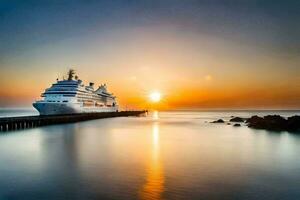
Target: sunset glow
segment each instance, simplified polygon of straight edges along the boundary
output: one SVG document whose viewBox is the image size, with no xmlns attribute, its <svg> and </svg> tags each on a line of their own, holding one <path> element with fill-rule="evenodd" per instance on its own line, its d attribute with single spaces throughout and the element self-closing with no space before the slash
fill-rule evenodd
<svg viewBox="0 0 300 200">
<path fill-rule="evenodd" d="M 149 96 L 150 100 L 155 103 L 159 102 L 161 99 L 161 94 L 158 92 L 152 92 Z"/>
<path fill-rule="evenodd" d="M 299 181 L 300 171 L 300 0 L 0 0 L 0 199 L 38 199 L 47 200 L 90 199 L 151 200 L 248 199 L 281 200 L 300 199 Z"/>
<path fill-rule="evenodd" d="M 296 17 L 291 19 L 285 16 L 270 17 L 282 13 L 282 10 L 264 15 L 255 4 L 248 3 L 235 5 L 241 7 L 245 6 L 250 13 L 245 14 L 241 13 L 243 9 L 236 9 L 232 4 L 208 4 L 195 1 L 186 4 L 161 2 L 155 9 L 150 9 L 142 3 L 125 7 L 115 7 L 115 3 L 105 4 L 96 2 L 84 5 L 83 16 L 71 11 L 66 13 L 64 8 L 69 8 L 67 4 L 48 8 L 41 3 L 39 11 L 33 9 L 29 12 L 30 8 L 16 7 L 16 16 L 9 12 L 3 12 L 0 22 L 3 26 L 0 42 L 0 107 L 23 106 L 30 106 L 35 99 L 58 78 L 62 78 L 70 67 L 74 68 L 86 85 L 91 80 L 96 86 L 106 82 L 110 90 L 117 96 L 121 108 L 144 108 L 147 103 L 154 103 L 162 109 L 262 109 L 291 109 L 300 108 L 300 64 L 298 37 L 299 28 Z M 164 95 L 161 101 L 159 95 L 148 95 L 154 88 L 159 88 Z M 51 28 L 42 24 L 52 24 Z M 69 23 L 65 27 L 64 19 Z M 48 13 L 40 16 L 40 12 Z M 116 10 L 107 13 L 106 10 Z M 104 18 L 100 13 L 106 13 Z M 293 31 L 296 34 L 286 34 Z M 144 12 L 135 12 L 137 9 Z M 171 15 L 178 12 L 178 15 Z"/>
</svg>

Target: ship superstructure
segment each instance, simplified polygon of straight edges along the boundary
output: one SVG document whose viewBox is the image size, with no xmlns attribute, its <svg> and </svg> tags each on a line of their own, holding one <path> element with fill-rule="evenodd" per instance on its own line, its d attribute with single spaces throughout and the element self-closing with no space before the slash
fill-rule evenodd
<svg viewBox="0 0 300 200">
<path fill-rule="evenodd" d="M 33 106 L 38 110 L 41 115 L 57 115 L 66 114 L 83 113 L 106 112 L 118 112 L 118 106 L 116 101 L 116 97 L 111 93 L 108 92 L 106 84 L 101 84 L 95 91 L 94 87 L 94 83 L 90 82 L 86 87 L 79 78 L 75 74 L 75 70 L 69 70 L 67 79 L 59 80 L 50 87 L 45 90 L 45 92 L 41 94 L 42 99 L 33 103 Z"/>
</svg>

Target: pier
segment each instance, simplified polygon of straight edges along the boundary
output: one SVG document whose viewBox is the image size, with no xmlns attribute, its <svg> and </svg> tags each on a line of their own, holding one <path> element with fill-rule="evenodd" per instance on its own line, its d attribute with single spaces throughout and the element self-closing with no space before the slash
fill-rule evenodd
<svg viewBox="0 0 300 200">
<path fill-rule="evenodd" d="M 11 117 L 0 118 L 0 132 L 10 131 L 17 130 L 32 128 L 37 127 L 49 125 L 69 123 L 84 121 L 96 119 L 106 118 L 119 117 L 138 116 L 147 113 L 147 111 L 121 111 L 119 112 L 114 112 L 92 113 L 75 114 L 65 115 L 50 115 L 46 116 L 46 115 L 42 116 L 42 115 L 33 116 Z"/>
</svg>

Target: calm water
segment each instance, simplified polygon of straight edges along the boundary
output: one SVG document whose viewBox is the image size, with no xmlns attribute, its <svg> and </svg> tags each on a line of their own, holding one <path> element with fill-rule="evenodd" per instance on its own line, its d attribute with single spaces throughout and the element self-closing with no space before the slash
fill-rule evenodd
<svg viewBox="0 0 300 200">
<path fill-rule="evenodd" d="M 250 112 L 162 112 L 151 114 L 146 117 L 135 117 L 103 119 L 64 125 L 58 125 L 0 134 L 0 199 L 36 199 L 40 200 L 57 199 L 206 199 L 300 199 L 300 135 L 292 134 L 286 132 L 274 133 L 261 130 L 253 130 L 246 127 L 234 127 L 230 125 L 212 124 L 204 122 L 219 118 L 228 119 L 231 115 L 240 116 L 250 116 Z M 297 114 L 292 112 L 281 112 L 286 116 Z M 258 113 L 263 115 L 268 113 Z"/>
<path fill-rule="evenodd" d="M 7 117 L 26 116 L 39 115 L 38 111 L 33 108 L 34 107 L 30 108 L 24 107 L 26 108 L 0 108 L 0 118 Z"/>
</svg>

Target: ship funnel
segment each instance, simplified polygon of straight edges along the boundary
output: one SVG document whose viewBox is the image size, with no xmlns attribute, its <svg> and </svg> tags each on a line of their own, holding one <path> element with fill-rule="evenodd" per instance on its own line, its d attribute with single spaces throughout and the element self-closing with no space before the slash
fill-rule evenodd
<svg viewBox="0 0 300 200">
<path fill-rule="evenodd" d="M 93 81 L 92 83 L 91 81 L 89 84 L 90 87 L 93 87 L 94 85 Z"/>
<path fill-rule="evenodd" d="M 68 79 L 69 81 L 72 80 L 75 74 L 75 70 L 71 69 L 68 71 Z"/>
</svg>

